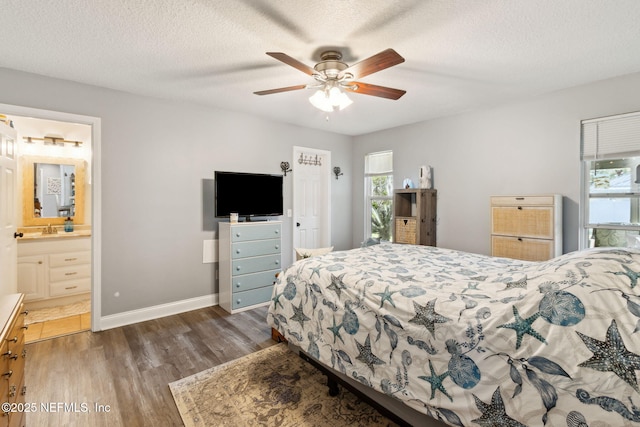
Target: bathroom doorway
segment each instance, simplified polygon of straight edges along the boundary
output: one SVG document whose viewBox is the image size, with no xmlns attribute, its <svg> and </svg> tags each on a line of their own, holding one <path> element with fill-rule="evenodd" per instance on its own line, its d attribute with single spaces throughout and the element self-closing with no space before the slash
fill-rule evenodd
<svg viewBox="0 0 640 427">
<path fill-rule="evenodd" d="M 26 335 L 27 343 L 88 330 L 98 330 L 99 326 L 99 245 L 99 205 L 96 201 L 100 173 L 94 169 L 99 160 L 100 118 L 6 105 L 2 105 L 2 110 L 11 121 L 18 135 L 19 182 L 17 192 L 19 206 L 24 206 L 24 197 L 32 197 L 36 203 L 35 216 L 39 216 L 40 200 L 37 196 L 51 199 L 60 213 L 52 213 L 50 230 L 54 230 L 54 234 L 46 235 L 40 234 L 48 227 L 28 225 L 21 219 L 28 213 L 19 211 L 18 232 L 26 232 L 18 242 L 18 292 L 25 293 L 25 306 L 29 311 L 26 321 L 29 326 Z M 68 176 L 75 177 L 74 171 L 65 171 L 60 180 L 45 177 L 34 164 L 28 163 L 27 159 L 55 159 L 80 159 L 85 170 L 84 207 L 84 218 L 73 225 L 73 231 L 65 231 L 64 219 L 74 210 L 75 194 L 70 189 L 71 202 L 63 201 L 64 191 L 56 187 Z M 32 171 L 37 188 L 27 190 L 22 186 L 25 170 Z M 22 271 L 31 276 L 21 282 L 20 275 Z M 25 288 L 24 282 L 33 284 Z"/>
</svg>

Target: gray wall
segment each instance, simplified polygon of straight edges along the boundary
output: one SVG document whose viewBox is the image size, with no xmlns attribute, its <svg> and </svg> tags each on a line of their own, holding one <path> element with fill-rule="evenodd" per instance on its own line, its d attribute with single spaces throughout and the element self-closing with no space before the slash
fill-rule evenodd
<svg viewBox="0 0 640 427">
<path fill-rule="evenodd" d="M 332 163 L 346 169 L 351 162 L 351 137 L 271 122 L 247 115 L 190 104 L 161 100 L 0 68 L 0 103 L 99 117 L 102 121 L 102 316 L 218 293 L 214 276 L 214 264 L 202 264 L 203 240 L 215 238 L 215 223 L 203 220 L 203 197 L 216 169 L 280 173 L 280 161 L 289 161 L 293 166 L 292 149 L 294 145 L 329 150 L 332 154 Z M 338 180 L 332 179 L 332 206 L 336 207 L 332 213 L 332 243 L 338 249 L 351 248 L 351 173 L 347 173 Z M 291 219 L 283 216 L 283 265 L 291 263 Z M 285 210 L 292 207 L 292 178 L 290 174 L 285 180 Z"/>
<path fill-rule="evenodd" d="M 489 196 L 494 195 L 558 193 L 564 195 L 564 253 L 578 249 L 578 230 L 580 190 L 580 120 L 640 110 L 640 74 L 634 74 L 541 96 L 522 102 L 419 123 L 360 136 L 354 138 L 353 161 L 353 175 L 361 178 L 364 168 L 364 157 L 366 153 L 389 149 L 394 151 L 394 180 L 396 188 L 400 187 L 404 178 L 410 178 L 417 184 L 419 166 L 427 164 L 433 166 L 434 187 L 438 190 L 438 217 L 437 236 L 438 246 L 485 254 L 490 254 L 490 219 Z M 363 240 L 363 179 L 354 179 L 353 238 L 354 245 Z"/>
</svg>

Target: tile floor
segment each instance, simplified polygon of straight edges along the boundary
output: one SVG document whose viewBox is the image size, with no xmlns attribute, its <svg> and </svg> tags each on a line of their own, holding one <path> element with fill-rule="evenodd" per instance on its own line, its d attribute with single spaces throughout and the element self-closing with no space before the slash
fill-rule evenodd
<svg viewBox="0 0 640 427">
<path fill-rule="evenodd" d="M 91 325 L 90 313 L 83 313 L 62 318 L 29 324 L 25 337 L 26 343 L 34 342 L 59 336 L 67 335 L 87 330 L 89 330 Z"/>
</svg>

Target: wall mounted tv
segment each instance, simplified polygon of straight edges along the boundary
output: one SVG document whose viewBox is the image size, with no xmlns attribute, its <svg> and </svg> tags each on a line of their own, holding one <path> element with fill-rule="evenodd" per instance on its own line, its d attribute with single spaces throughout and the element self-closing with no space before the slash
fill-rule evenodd
<svg viewBox="0 0 640 427">
<path fill-rule="evenodd" d="M 279 175 L 233 172 L 215 171 L 215 217 L 229 217 L 231 213 L 238 213 L 239 217 L 247 218 L 265 216 L 283 216 L 283 176 Z"/>
</svg>

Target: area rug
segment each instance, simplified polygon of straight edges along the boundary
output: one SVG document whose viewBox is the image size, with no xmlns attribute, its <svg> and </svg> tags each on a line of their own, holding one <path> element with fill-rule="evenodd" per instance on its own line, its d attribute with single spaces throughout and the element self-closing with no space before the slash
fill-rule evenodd
<svg viewBox="0 0 640 427">
<path fill-rule="evenodd" d="M 48 321 L 81 314 L 87 313 L 91 311 L 91 302 L 89 299 L 66 305 L 32 310 L 29 310 L 29 314 L 25 318 L 25 324 L 30 324 Z"/>
<path fill-rule="evenodd" d="M 396 426 L 370 406 L 342 387 L 338 396 L 330 397 L 326 384 L 326 376 L 288 349 L 285 344 L 278 344 L 236 360 L 207 370 L 169 384 L 172 393 L 185 426 L 284 426 Z"/>
</svg>

